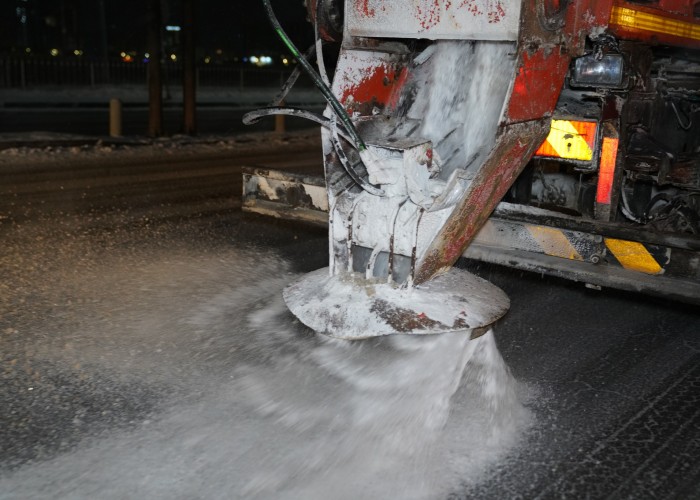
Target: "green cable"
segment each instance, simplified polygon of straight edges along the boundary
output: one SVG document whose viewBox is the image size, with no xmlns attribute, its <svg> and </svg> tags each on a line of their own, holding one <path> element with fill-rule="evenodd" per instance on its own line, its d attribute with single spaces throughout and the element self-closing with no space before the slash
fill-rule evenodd
<svg viewBox="0 0 700 500">
<path fill-rule="evenodd" d="M 269 19 L 275 31 L 285 45 L 290 51 L 295 59 L 299 62 L 326 99 L 329 104 L 346 129 L 348 133 L 355 143 L 356 148 L 361 152 L 366 150 L 366 145 L 359 135 L 347 112 L 340 103 L 330 89 L 321 78 L 306 59 L 299 51 L 284 31 L 276 17 L 270 3 L 270 0 L 263 0 L 264 5 Z"/>
</svg>

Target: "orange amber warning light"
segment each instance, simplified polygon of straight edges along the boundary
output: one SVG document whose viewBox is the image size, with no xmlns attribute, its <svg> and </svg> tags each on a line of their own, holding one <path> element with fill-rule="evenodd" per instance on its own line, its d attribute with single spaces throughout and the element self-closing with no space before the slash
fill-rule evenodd
<svg viewBox="0 0 700 500">
<path fill-rule="evenodd" d="M 595 147 L 597 122 L 591 121 L 584 121 L 553 119 L 551 123 L 550 130 L 548 136 L 536 152 L 534 156 L 557 158 L 572 160 L 589 161 L 593 159 L 593 151 Z"/>
</svg>

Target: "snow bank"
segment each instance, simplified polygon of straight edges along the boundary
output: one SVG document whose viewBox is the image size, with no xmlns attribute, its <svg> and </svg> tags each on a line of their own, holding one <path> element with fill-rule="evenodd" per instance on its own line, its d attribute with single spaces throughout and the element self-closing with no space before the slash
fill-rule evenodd
<svg viewBox="0 0 700 500">
<path fill-rule="evenodd" d="M 0 133 L 0 168 L 16 166 L 58 164 L 67 162 L 120 161 L 126 161 L 162 158 L 166 156 L 178 157 L 225 154 L 248 154 L 283 148 L 289 151 L 316 148 L 320 151 L 320 133 L 317 128 L 300 131 L 284 133 L 260 132 L 232 135 L 211 135 L 194 137 L 181 135 L 157 139 L 137 138 L 101 139 L 92 137 L 44 132 L 18 133 Z"/>
</svg>

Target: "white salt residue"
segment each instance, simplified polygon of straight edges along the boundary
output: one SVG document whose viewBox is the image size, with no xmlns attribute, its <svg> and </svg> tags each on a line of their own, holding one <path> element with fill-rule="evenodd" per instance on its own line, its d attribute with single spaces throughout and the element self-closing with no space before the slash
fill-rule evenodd
<svg viewBox="0 0 700 500">
<path fill-rule="evenodd" d="M 297 184 L 292 182 L 275 179 L 270 179 L 260 176 L 256 177 L 256 186 L 259 191 L 264 194 L 267 199 L 272 200 L 279 200 L 280 198 L 278 193 L 283 190 L 285 193 L 288 188 Z M 310 197 L 312 205 L 323 211 L 328 211 L 328 199 L 327 192 L 325 187 L 304 184 L 303 188 L 304 193 Z"/>
<path fill-rule="evenodd" d="M 431 140 L 436 148 L 443 163 L 440 177 L 446 181 L 456 168 L 464 168 L 471 163 L 472 169 L 480 166 L 493 146 L 499 121 L 507 92 L 513 76 L 515 58 L 508 55 L 514 52 L 514 44 L 506 42 L 440 41 L 435 43 L 434 51 L 427 61 L 417 67 L 412 77 L 416 92 L 414 103 L 408 112 L 409 117 L 421 120 L 421 130 L 415 135 Z"/>
<path fill-rule="evenodd" d="M 465 335 L 444 335 L 422 343 L 421 348 L 406 352 L 389 345 L 358 346 L 345 343 L 326 342 L 311 353 L 311 357 L 323 371 L 316 376 L 332 379 L 335 394 L 323 402 L 324 414 L 315 416 L 305 408 L 298 408 L 294 405 L 280 405 L 277 384 L 254 377 L 247 380 L 248 388 L 259 397 L 274 387 L 276 404 L 270 415 L 294 434 L 296 443 L 263 458 L 263 471 L 247 483 L 244 494 L 281 498 L 429 498 L 441 488 L 438 477 L 431 477 L 433 463 L 439 459 L 434 446 L 440 435 L 449 414 L 449 402 L 459 383 L 463 368 L 474 350 L 474 343 L 469 343 Z M 297 369 L 283 366 L 278 376 L 286 378 Z M 262 404 L 269 412 L 272 406 Z"/>
<path fill-rule="evenodd" d="M 2 498 L 283 498 L 326 499 L 390 498 L 415 499 L 442 498 L 478 482 L 511 449 L 531 419 L 520 399 L 524 396 L 500 358 L 491 332 L 473 342 L 460 334 L 420 337 L 390 337 L 347 343 L 314 334 L 297 322 L 282 303 L 281 290 L 294 276 L 285 273 L 286 263 L 263 253 L 218 250 L 210 257 L 176 256 L 171 249 L 167 263 L 160 254 L 136 267 L 132 258 L 116 271 L 114 261 L 103 264 L 110 273 L 109 290 L 88 287 L 84 292 L 97 301 L 107 294 L 112 314 L 109 324 L 97 321 L 75 334 L 56 332 L 53 324 L 44 325 L 54 335 L 75 337 L 92 348 L 81 351 L 81 362 L 102 364 L 107 356 L 109 369 L 141 374 L 142 382 L 171 380 L 178 389 L 167 408 L 126 430 L 114 430 L 84 442 L 76 449 L 47 461 L 35 463 L 0 478 Z M 120 349 L 103 339 L 119 338 L 136 349 Z M 128 297 L 128 307 L 119 307 L 116 297 Z M 80 313 L 91 318 L 91 311 L 84 304 Z"/>
<path fill-rule="evenodd" d="M 364 0 L 360 2 L 355 2 L 345 12 L 347 33 L 353 36 L 402 38 L 418 34 L 425 39 L 462 39 L 466 38 L 481 40 L 517 40 L 518 22 L 521 3 L 517 0 L 466 0 L 458 2 L 429 0 L 396 1 L 378 0 Z"/>
<path fill-rule="evenodd" d="M 352 275 L 330 276 L 326 269 L 321 269 L 308 274 L 285 289 L 284 298 L 291 311 L 306 325 L 319 332 L 343 339 L 360 339 L 373 336 L 387 335 L 399 331 L 415 334 L 430 334 L 478 328 L 492 324 L 506 312 L 509 306 L 509 299 L 502 290 L 490 283 L 466 271 L 453 268 L 451 271 L 417 287 L 402 288 L 385 282 L 369 283 L 363 279 L 358 280 Z M 429 323 L 420 323 L 421 318 Z"/>
<path fill-rule="evenodd" d="M 242 495 L 247 497 L 320 499 L 325 498 L 440 498 L 452 491 L 477 483 L 479 478 L 514 445 L 531 418 L 519 399 L 523 395 L 499 354 L 493 334 L 489 333 L 471 342 L 466 335 L 457 333 L 423 337 L 396 336 L 351 343 L 322 337 L 299 359 L 289 356 L 279 359 L 265 372 L 247 370 L 242 382 L 249 401 L 264 415 L 288 430 L 283 441 L 259 458 L 262 471 L 246 484 Z M 275 335 L 280 326 L 273 307 L 251 314 L 251 321 L 269 335 Z M 295 398 L 305 393 L 303 405 Z"/>
</svg>

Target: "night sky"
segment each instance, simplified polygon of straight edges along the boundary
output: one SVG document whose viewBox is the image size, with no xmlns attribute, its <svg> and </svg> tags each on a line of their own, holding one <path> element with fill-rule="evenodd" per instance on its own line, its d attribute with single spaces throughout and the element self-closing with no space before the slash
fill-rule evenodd
<svg viewBox="0 0 700 500">
<path fill-rule="evenodd" d="M 100 30 L 98 0 L 0 0 L 0 53 L 24 53 L 25 45 L 29 47 L 34 55 L 48 55 L 50 49 L 56 47 L 63 53 L 71 53 L 76 49 L 84 51 L 84 57 L 99 56 Z M 261 0 L 202 0 L 197 3 L 197 37 L 198 57 L 211 54 L 220 49 L 227 55 L 243 56 L 272 49 L 285 52 L 266 18 Z M 104 0 L 110 57 L 115 57 L 122 51 L 145 52 L 146 42 L 147 1 L 142 0 Z M 306 11 L 302 0 L 273 0 L 272 5 L 285 29 L 302 51 L 312 43 L 312 27 L 306 20 Z M 161 0 L 163 5 L 163 24 L 177 25 L 181 23 L 181 0 Z M 26 12 L 26 29 L 20 22 L 21 12 Z"/>
</svg>

